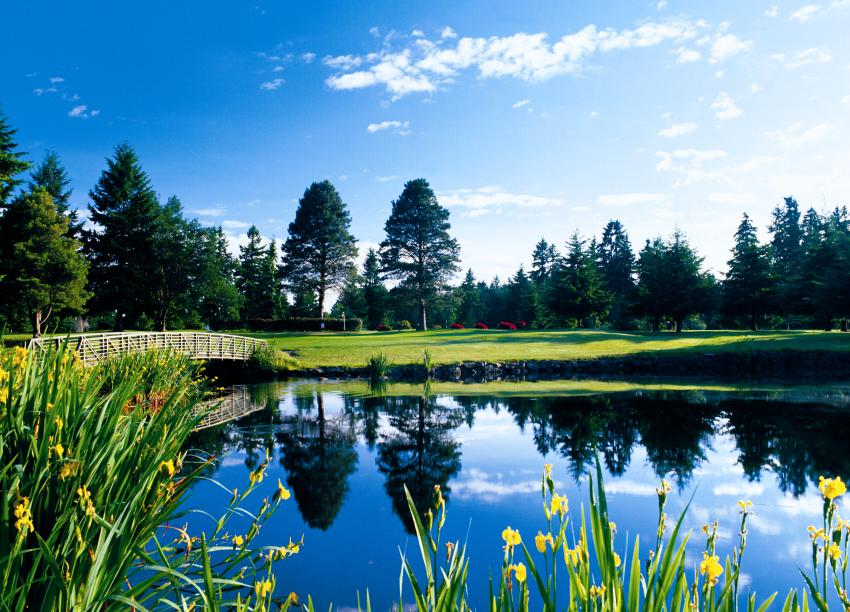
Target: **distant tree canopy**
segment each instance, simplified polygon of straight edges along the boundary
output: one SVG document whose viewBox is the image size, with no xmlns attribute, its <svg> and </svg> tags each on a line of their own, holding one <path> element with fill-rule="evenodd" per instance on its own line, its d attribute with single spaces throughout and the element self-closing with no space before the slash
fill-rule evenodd
<svg viewBox="0 0 850 612">
<path fill-rule="evenodd" d="M 161 202 L 134 149 L 127 143 L 118 144 L 89 195 L 87 220 L 81 224 L 69 176 L 56 152 L 48 151 L 31 172 L 25 186 L 23 175 L 31 166 L 15 140 L 16 132 L 4 114 L 0 117 L 0 326 L 40 333 L 47 320 L 66 331 L 71 327 L 163 329 L 252 320 L 332 315 L 363 319 L 368 329 L 447 327 L 598 327 L 653 330 L 717 327 L 847 329 L 850 308 L 850 216 L 844 206 L 828 211 L 802 210 L 795 197 L 786 197 L 772 210 L 764 242 L 747 213 L 737 227 L 726 272 L 719 279 L 706 270 L 702 258 L 681 230 L 647 240 L 636 255 L 624 224 L 613 218 L 594 236 L 583 237 L 577 231 L 555 242 L 542 237 L 530 252 L 530 263 L 488 280 L 469 269 L 459 279 L 460 246 L 450 233 L 450 216 L 424 178 L 408 181 L 393 204 L 379 249 L 369 249 L 359 266 L 349 210 L 330 181 L 312 182 L 303 193 L 283 245 L 262 236 L 258 226 L 251 226 L 231 255 L 232 235 L 187 218 L 178 195 Z"/>
</svg>

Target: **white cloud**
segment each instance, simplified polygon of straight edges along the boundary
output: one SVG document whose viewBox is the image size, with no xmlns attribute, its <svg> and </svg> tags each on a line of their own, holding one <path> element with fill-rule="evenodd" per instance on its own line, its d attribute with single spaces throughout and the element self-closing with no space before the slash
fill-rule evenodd
<svg viewBox="0 0 850 612">
<path fill-rule="evenodd" d="M 755 497 L 761 495 L 765 489 L 764 485 L 757 483 L 729 483 L 719 484 L 714 486 L 712 492 L 714 496 L 733 496 L 741 498 Z"/>
<path fill-rule="evenodd" d="M 676 64 L 684 64 L 698 61 L 702 59 L 702 55 L 699 51 L 685 47 L 679 47 L 674 52 L 677 57 Z"/>
<path fill-rule="evenodd" d="M 46 93 L 55 93 L 59 90 L 55 87 L 51 87 L 47 88 L 37 88 L 33 89 L 33 93 L 38 96 L 40 96 Z"/>
<path fill-rule="evenodd" d="M 207 217 L 218 217 L 222 215 L 225 211 L 225 209 L 220 207 L 212 207 L 210 208 L 205 208 L 191 209 L 189 212 L 202 216 Z"/>
<path fill-rule="evenodd" d="M 68 112 L 68 116 L 74 118 L 81 118 L 86 119 L 91 117 L 95 117 L 100 114 L 100 109 L 95 109 L 91 111 L 88 111 L 88 105 L 83 104 L 81 105 L 75 106 Z"/>
<path fill-rule="evenodd" d="M 821 8 L 819 5 L 811 4 L 807 4 L 792 13 L 789 17 L 789 21 L 797 21 L 800 23 L 804 23 L 820 12 Z"/>
<path fill-rule="evenodd" d="M 53 84 L 63 83 L 66 80 L 62 77 L 53 77 L 49 79 L 50 83 Z"/>
<path fill-rule="evenodd" d="M 272 80 L 265 82 L 260 85 L 260 89 L 266 91 L 273 91 L 279 89 L 283 85 L 285 81 L 281 78 L 276 78 Z"/>
<path fill-rule="evenodd" d="M 384 131 L 389 131 L 392 133 L 404 136 L 410 134 L 410 121 L 389 120 L 378 123 L 372 123 L 367 126 L 367 131 L 370 133 L 374 133 Z"/>
<path fill-rule="evenodd" d="M 767 136 L 783 147 L 789 148 L 812 143 L 820 141 L 827 137 L 837 127 L 832 123 L 827 121 L 811 127 L 806 128 L 799 122 L 793 124 L 784 130 L 768 131 Z"/>
<path fill-rule="evenodd" d="M 745 41 L 732 34 L 723 34 L 716 37 L 712 45 L 709 57 L 709 62 L 713 64 L 722 63 L 738 54 L 750 51 L 754 45 L 753 41 Z"/>
<path fill-rule="evenodd" d="M 250 227 L 251 225 L 250 223 L 241 221 L 233 220 L 224 220 L 221 225 L 225 229 L 231 230 L 236 229 L 245 229 Z"/>
<path fill-rule="evenodd" d="M 316 58 L 316 54 L 312 52 L 306 52 L 301 55 L 302 62 L 303 61 L 308 64 L 312 63 L 315 59 Z"/>
<path fill-rule="evenodd" d="M 692 122 L 675 124 L 658 132 L 658 136 L 666 138 L 673 138 L 691 134 L 698 128 L 697 123 Z"/>
<path fill-rule="evenodd" d="M 453 39 L 458 37 L 456 33 L 451 27 L 447 26 L 440 32 L 440 37 L 443 39 Z"/>
<path fill-rule="evenodd" d="M 664 10 L 668 5 L 668 4 L 667 0 L 660 0 L 657 2 L 656 9 L 659 11 Z"/>
<path fill-rule="evenodd" d="M 653 496 L 657 495 L 656 490 L 654 486 L 646 483 L 622 479 L 611 479 L 605 483 L 605 493 L 614 495 L 619 494 L 642 496 Z"/>
<path fill-rule="evenodd" d="M 425 36 L 424 32 L 419 29 L 415 29 L 411 31 L 411 36 L 415 38 L 421 38 Z"/>
<path fill-rule="evenodd" d="M 669 195 L 662 193 L 623 193 L 621 194 L 612 194 L 602 195 L 597 198 L 597 203 L 608 206 L 625 206 L 639 204 L 654 203 L 663 202 L 669 199 Z"/>
<path fill-rule="evenodd" d="M 774 18 L 778 16 L 779 12 L 779 10 L 778 6 L 774 5 L 770 7 L 764 12 L 764 15 L 770 18 Z"/>
<path fill-rule="evenodd" d="M 523 99 L 518 101 L 512 105 L 513 110 L 514 109 L 518 109 L 531 104 L 531 101 L 527 99 Z"/>
<path fill-rule="evenodd" d="M 759 93 L 762 89 L 761 85 L 757 83 L 752 83 L 749 88 L 750 92 L 753 93 Z"/>
<path fill-rule="evenodd" d="M 707 197 L 708 201 L 714 204 L 731 206 L 752 207 L 757 206 L 763 202 L 759 197 L 752 193 L 730 192 L 717 192 L 713 193 L 709 193 Z"/>
<path fill-rule="evenodd" d="M 338 72 L 325 80 L 332 89 L 344 90 L 382 85 L 393 99 L 415 92 L 430 93 L 453 82 L 463 70 L 476 70 L 479 78 L 515 78 L 530 82 L 540 82 L 559 75 L 581 73 L 590 57 L 596 54 L 655 46 L 668 42 L 681 43 L 693 39 L 709 28 L 706 22 L 670 19 L 657 22 L 646 22 L 632 29 L 599 29 L 594 25 L 589 25 L 578 31 L 550 42 L 548 33 L 520 33 L 504 36 L 453 39 L 444 31 L 441 39 L 436 41 L 418 37 L 413 44 L 396 51 L 385 45 L 381 51 L 360 56 L 348 55 L 325 58 L 324 63 Z M 732 35 L 724 35 L 717 52 L 717 57 L 724 59 L 748 47 L 752 43 L 744 43 Z M 684 53 L 685 58 L 693 57 L 692 53 Z"/>
<path fill-rule="evenodd" d="M 705 163 L 718 161 L 726 157 L 726 151 L 714 149 L 707 150 L 689 149 L 678 149 L 671 151 L 659 151 L 654 154 L 659 160 L 656 165 L 656 171 L 673 173 L 677 178 L 676 186 L 688 185 L 698 181 L 720 178 L 722 172 L 715 170 L 705 170 Z"/>
<path fill-rule="evenodd" d="M 561 199 L 522 193 L 511 193 L 497 186 L 485 186 L 478 188 L 468 188 L 442 191 L 437 194 L 441 203 L 446 206 L 470 209 L 469 216 L 479 216 L 484 213 L 479 211 L 496 211 L 506 208 L 531 208 L 535 209 L 561 206 L 565 203 Z"/>
<path fill-rule="evenodd" d="M 741 116 L 743 112 L 736 104 L 734 100 L 725 92 L 721 92 L 711 105 L 711 109 L 715 111 L 715 117 L 720 120 L 724 120 L 736 118 Z"/>
<path fill-rule="evenodd" d="M 841 101 L 845 104 L 850 104 L 850 95 L 847 95 L 843 97 Z"/>
<path fill-rule="evenodd" d="M 376 176 L 375 179 L 378 182 L 388 182 L 396 180 L 399 180 L 401 177 L 398 175 L 388 175 L 386 176 Z"/>
<path fill-rule="evenodd" d="M 827 63 L 832 60 L 832 56 L 826 47 L 812 47 L 799 52 L 792 56 L 784 65 L 787 68 L 792 69 L 797 68 L 814 63 Z M 786 58 L 785 54 L 777 54 L 773 57 L 783 62 Z"/>
</svg>

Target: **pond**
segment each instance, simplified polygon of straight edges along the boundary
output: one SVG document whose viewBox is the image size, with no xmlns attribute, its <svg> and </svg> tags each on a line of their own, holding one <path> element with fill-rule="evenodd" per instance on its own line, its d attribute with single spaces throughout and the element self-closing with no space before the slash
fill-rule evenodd
<svg viewBox="0 0 850 612">
<path fill-rule="evenodd" d="M 364 382 L 296 381 L 245 386 L 237 391 L 249 399 L 248 416 L 195 433 L 189 444 L 217 457 L 211 476 L 230 489 L 245 487 L 250 472 L 270 453 L 272 460 L 263 485 L 271 498 L 279 478 L 293 493 L 261 531 L 258 543 L 279 545 L 304 536 L 303 550 L 276 567 L 279 593 L 311 594 L 318 606 L 355 606 L 368 588 L 375 610 L 387 610 L 398 598 L 400 551 L 418 555 L 403 492 L 405 483 L 422 509 L 430 501 L 434 484 L 440 484 L 448 503 L 447 536 L 468 541 L 471 598 L 478 609 L 486 609 L 489 574 L 499 572 L 502 531 L 507 524 L 519 530 L 529 544 L 544 522 L 540 498 L 540 477 L 545 463 L 552 463 L 557 489 L 568 497 L 574 520 L 588 499 L 587 475 L 598 456 L 602 464 L 611 517 L 617 524 L 620 555 L 639 533 L 642 542 L 653 542 L 657 515 L 656 487 L 663 476 L 673 485 L 667 513 L 675 518 L 694 495 L 684 526 L 692 532 L 688 569 L 698 564 L 704 541 L 700 526 L 717 519 L 720 524 L 719 553 L 724 557 L 738 540 L 737 500 L 752 500 L 754 507 L 741 583 L 762 597 L 802 584 L 797 568 L 810 568 L 811 548 L 806 527 L 820 522 L 822 504 L 817 489 L 818 475 L 850 477 L 850 387 L 743 387 L 580 381 L 522 383 L 391 385 L 374 394 Z M 230 496 L 211 482 L 199 482 L 186 504 L 219 515 Z"/>
</svg>

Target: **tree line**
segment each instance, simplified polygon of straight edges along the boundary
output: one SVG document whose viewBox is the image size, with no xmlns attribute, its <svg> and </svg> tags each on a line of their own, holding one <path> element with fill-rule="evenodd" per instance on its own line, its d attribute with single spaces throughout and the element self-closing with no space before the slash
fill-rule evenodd
<svg viewBox="0 0 850 612">
<path fill-rule="evenodd" d="M 610 220 L 598 238 L 585 239 L 575 231 L 561 248 L 543 238 L 533 247 L 531 269 L 521 266 L 504 280 L 483 281 L 469 269 L 459 284 L 450 282 L 459 271 L 460 246 L 450 233 L 449 214 L 424 178 L 407 181 L 384 225 L 385 237 L 378 249 L 369 249 L 360 265 L 348 207 L 330 181 L 313 182 L 302 195 L 284 241 L 264 240 L 253 225 L 237 256 L 231 255 L 222 227 L 207 227 L 187 217 L 177 196 L 161 201 L 131 145 L 118 144 L 89 195 L 87 215 L 70 209 L 70 179 L 58 156 L 51 151 L 34 167 L 15 142 L 16 131 L 0 113 L 0 325 L 7 329 L 30 329 L 38 337 L 47 326 L 76 317 L 76 326 L 115 330 L 186 328 L 298 317 L 344 316 L 361 319 L 367 328 L 430 327 L 512 326 L 546 328 L 593 327 L 654 330 L 702 327 L 846 327 L 850 250 L 850 216 L 844 207 L 821 214 L 811 208 L 803 214 L 791 196 L 773 210 L 769 242 L 762 244 L 748 215 L 744 214 L 735 236 L 727 273 L 720 279 L 704 269 L 702 258 L 677 228 L 670 237 L 648 240 L 636 254 L 621 222 Z"/>
</svg>

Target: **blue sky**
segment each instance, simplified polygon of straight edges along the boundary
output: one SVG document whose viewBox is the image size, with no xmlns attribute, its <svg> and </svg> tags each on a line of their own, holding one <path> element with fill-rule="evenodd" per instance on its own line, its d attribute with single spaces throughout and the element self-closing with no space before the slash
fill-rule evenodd
<svg viewBox="0 0 850 612">
<path fill-rule="evenodd" d="M 390 205 L 407 179 L 425 176 L 452 214 L 453 232 L 461 242 L 463 263 L 485 278 L 510 276 L 541 236 L 562 245 L 576 228 L 586 236 L 598 233 L 609 218 L 622 219 L 637 250 L 645 239 L 681 226 L 715 271 L 722 271 L 741 212 L 749 211 L 764 231 L 771 208 L 787 194 L 818 210 L 850 202 L 850 40 L 850 0 L 613 2 L 582 1 L 389 3 L 295 2 L 256 0 L 252 2 L 14 3 L 3 9 L 8 24 L 0 44 L 0 102 L 18 130 L 21 146 L 37 161 L 48 148 L 60 154 L 73 179 L 73 204 L 82 209 L 112 147 L 125 139 L 135 146 L 161 197 L 178 194 L 188 211 L 205 222 L 222 224 L 236 246 L 252 222 L 268 237 L 284 238 L 298 199 L 310 181 L 330 178 L 351 208 L 354 232 L 364 249 L 380 242 Z"/>
</svg>

